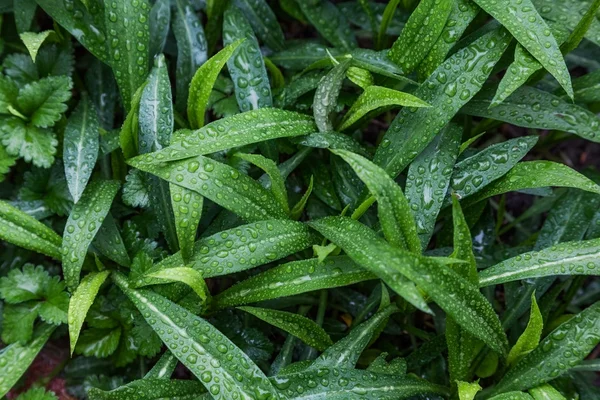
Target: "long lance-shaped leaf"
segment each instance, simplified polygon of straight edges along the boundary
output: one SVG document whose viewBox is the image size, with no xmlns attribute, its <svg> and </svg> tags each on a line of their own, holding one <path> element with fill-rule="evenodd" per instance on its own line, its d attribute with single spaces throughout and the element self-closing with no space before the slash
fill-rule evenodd
<svg viewBox="0 0 600 400">
<path fill-rule="evenodd" d="M 119 142 L 125 158 L 131 158 L 138 154 L 138 149 L 139 113 L 139 108 L 144 86 L 142 84 L 138 89 L 133 96 L 130 109 L 122 125 L 119 135 Z"/>
<path fill-rule="evenodd" d="M 61 260 L 61 253 L 60 249 L 62 244 L 62 238 L 50 228 L 24 212 L 12 206 L 7 202 L 0 200 L 0 225 L 3 227 L 0 230 L 0 239 L 18 246 L 43 254 L 47 255 L 57 260 Z"/>
<path fill-rule="evenodd" d="M 518 362 L 516 366 L 508 371 L 497 385 L 493 389 L 491 395 L 505 392 L 532 388 L 556 378 L 581 362 L 600 342 L 600 302 L 597 302 L 559 326 L 542 340 L 538 347 Z"/>
<path fill-rule="evenodd" d="M 413 94 L 432 106 L 428 108 L 420 108 L 415 111 L 408 108 L 401 110 L 386 133 L 375 155 L 374 162 L 386 170 L 390 176 L 395 177 L 413 160 L 418 156 L 453 117 L 480 89 L 508 45 L 511 37 L 506 30 L 499 28 L 484 35 L 446 60 Z"/>
<path fill-rule="evenodd" d="M 455 165 L 451 183 L 453 193 L 462 198 L 472 195 L 485 187 L 491 182 L 501 177 L 505 174 L 521 160 L 538 141 L 537 136 L 529 136 L 509 140 L 505 142 L 492 145 L 488 147 L 476 154 L 461 161 Z"/>
<path fill-rule="evenodd" d="M 362 281 L 376 279 L 376 276 L 356 264 L 346 256 L 327 257 L 322 263 L 317 258 L 292 262 L 280 265 L 254 276 L 231 287 L 213 298 L 213 306 L 218 309 L 299 294 L 318 290 L 350 285 Z"/>
<path fill-rule="evenodd" d="M 84 192 L 80 201 L 73 207 L 66 224 L 63 236 L 62 254 L 63 266 L 63 271 L 67 285 L 71 290 L 75 289 L 79 283 L 79 277 L 87 252 L 88 248 L 103 222 L 110 209 L 111 205 L 120 185 L 115 181 L 96 181 L 90 183 Z"/>
<path fill-rule="evenodd" d="M 190 83 L 188 100 L 187 105 L 187 115 L 192 129 L 201 128 L 204 124 L 206 110 L 210 94 L 222 68 L 239 46 L 245 39 L 240 39 L 227 46 L 212 57 L 199 68 L 195 73 Z"/>
<path fill-rule="evenodd" d="M 559 275 L 600 275 L 600 239 L 594 239 L 586 241 L 577 241 L 558 244 L 542 250 L 525 253 L 501 262 L 479 273 L 479 283 L 480 287 L 520 280 Z"/>
<path fill-rule="evenodd" d="M 203 156 L 198 156 L 190 159 L 159 164 L 147 163 L 143 157 L 127 161 L 130 165 L 145 172 L 148 172 L 170 182 L 194 191 L 238 215 L 247 221 L 258 221 L 268 219 L 286 219 L 286 214 L 271 192 L 261 186 L 258 182 L 230 166 Z"/>
<path fill-rule="evenodd" d="M 136 306 L 150 325 L 173 354 L 193 373 L 208 390 L 215 399 L 227 399 L 236 396 L 241 399 L 251 399 L 261 396 L 278 400 L 279 396 L 269 380 L 250 358 L 224 335 L 206 321 L 167 299 L 147 290 L 135 290 L 130 288 L 125 277 L 117 273 L 113 275 L 116 283 Z"/>
<path fill-rule="evenodd" d="M 126 109 L 128 109 L 135 92 L 144 82 L 148 73 L 149 51 L 149 25 L 148 20 L 151 7 L 147 0 L 127 1 L 112 2 L 106 5 L 104 9 L 106 42 L 111 44 L 107 48 L 107 60 L 113 71 Z"/>
<path fill-rule="evenodd" d="M 135 400 L 139 399 L 152 400 L 158 400 L 167 398 L 181 400 L 192 400 L 197 399 L 201 393 L 205 392 L 205 388 L 199 382 L 191 380 L 174 380 L 150 378 L 143 378 L 145 379 L 136 380 L 112 390 L 103 390 L 98 388 L 92 387 L 87 391 L 87 395 L 90 400 Z"/>
<path fill-rule="evenodd" d="M 143 377 L 146 379 L 169 379 L 174 371 L 178 363 L 178 359 L 169 351 L 165 351 L 158 361 L 154 365 L 150 371 Z"/>
<path fill-rule="evenodd" d="M 328 334 L 318 325 L 310 319 L 301 315 L 283 311 L 270 309 L 244 306 L 238 308 L 272 325 L 281 329 L 298 338 L 308 345 L 320 351 L 324 350 L 333 344 Z"/>
<path fill-rule="evenodd" d="M 176 108 L 181 112 L 185 111 L 188 97 L 190 83 L 196 71 L 201 65 L 205 63 L 208 57 L 207 48 L 207 43 L 201 21 L 188 0 L 175 0 L 175 12 L 172 21 L 172 29 L 177 42 L 177 63 L 176 86 Z"/>
<path fill-rule="evenodd" d="M 538 346 L 543 330 L 543 318 L 536 300 L 535 293 L 532 293 L 531 300 L 531 310 L 528 323 L 524 331 L 511 349 L 507 358 L 507 364 L 511 365 L 520 360 L 524 356 L 534 350 Z"/>
<path fill-rule="evenodd" d="M 449 0 L 422 0 L 416 7 L 402 31 L 399 37 L 394 43 L 388 54 L 389 58 L 402 67 L 407 74 L 413 71 L 426 56 L 430 51 L 442 32 L 452 9 L 453 1 Z"/>
<path fill-rule="evenodd" d="M 73 354 L 79 335 L 88 311 L 92 305 L 100 288 L 110 273 L 109 271 L 104 271 L 100 272 L 93 272 L 84 277 L 71 298 L 69 303 L 68 316 L 69 334 L 70 338 L 71 354 Z"/>
<path fill-rule="evenodd" d="M 36 329 L 33 335 L 33 339 L 28 344 L 13 343 L 0 350 L 0 396 L 4 397 L 17 382 L 25 372 L 48 340 L 50 336 L 56 328 L 56 325 L 47 324 L 43 324 Z"/>
<path fill-rule="evenodd" d="M 348 21 L 335 5 L 328 0 L 310 1 L 295 0 L 306 17 L 322 36 L 335 47 L 346 49 L 357 47 L 357 42 L 353 32 L 350 28 Z"/>
<path fill-rule="evenodd" d="M 405 194 L 412 210 L 417 210 L 414 214 L 417 232 L 420 240 L 422 249 L 426 248 L 432 236 L 436 220 L 444 202 L 452 173 L 458 155 L 462 133 L 462 127 L 452 122 L 443 130 L 411 164 L 407 176 Z"/>
<path fill-rule="evenodd" d="M 147 277 L 162 280 L 169 282 L 180 282 L 185 284 L 192 288 L 193 290 L 204 303 L 210 294 L 203 277 L 202 274 L 195 269 L 188 267 L 173 267 L 175 268 L 160 269 L 147 274 Z"/>
<path fill-rule="evenodd" d="M 494 0 L 474 0 L 481 8 L 505 26 L 524 48 L 528 50 L 557 80 L 572 99 L 573 92 L 569 73 L 558 44 L 552 33 L 551 29 L 537 11 L 531 0 L 511 0 L 500 3 Z"/>
<path fill-rule="evenodd" d="M 600 142 L 600 136 L 597 132 L 600 128 L 600 119 L 593 113 L 586 109 L 547 92 L 531 87 L 525 86 L 518 89 L 502 103 L 490 109 L 495 88 L 491 87 L 486 88 L 461 110 L 462 113 L 507 122 L 521 127 L 541 129 L 558 130 L 575 134 L 585 139 L 596 142 Z"/>
<path fill-rule="evenodd" d="M 546 20 L 553 21 L 570 30 L 574 30 L 580 22 L 582 17 L 590 7 L 590 1 L 570 0 L 563 1 L 549 0 L 532 0 L 541 16 Z M 600 45 L 600 21 L 593 19 L 590 27 L 584 37 L 597 45 Z"/>
<path fill-rule="evenodd" d="M 93 246 L 99 253 L 120 265 L 125 267 L 129 267 L 131 262 L 125 245 L 115 221 L 109 212 L 105 218 L 100 229 L 96 235 L 93 242 Z"/>
<path fill-rule="evenodd" d="M 366 115 L 371 116 L 373 111 L 378 110 L 386 110 L 391 106 L 425 107 L 429 107 L 429 104 L 410 94 L 379 86 L 372 85 L 366 88 L 365 90 L 353 104 L 346 114 L 338 129 L 340 131 L 347 129 Z"/>
<path fill-rule="evenodd" d="M 149 16 L 149 30 L 150 34 L 149 41 L 149 55 L 151 59 L 162 53 L 166 43 L 171 20 L 171 13 L 170 0 L 157 0 L 151 8 Z"/>
<path fill-rule="evenodd" d="M 317 369 L 331 367 L 354 368 L 361 354 L 371 341 L 375 334 L 382 325 L 386 324 L 390 315 L 400 310 L 394 305 L 390 305 L 375 314 L 368 320 L 362 323 L 355 328 L 345 337 L 330 347 L 312 363 L 309 369 Z"/>
<path fill-rule="evenodd" d="M 273 11 L 265 0 L 234 0 L 234 4 L 242 11 L 248 20 L 257 36 L 273 51 L 283 50 L 285 38 L 282 30 Z"/>
<path fill-rule="evenodd" d="M 533 398 L 527 393 L 519 391 L 511 391 L 513 392 L 509 392 L 497 395 L 490 398 L 488 399 L 491 400 L 533 400 Z"/>
<path fill-rule="evenodd" d="M 600 194 L 600 187 L 592 181 L 565 165 L 549 161 L 531 161 L 527 162 L 520 162 L 501 178 L 492 183 L 475 195 L 466 199 L 466 204 L 472 204 L 482 200 L 500 194 L 525 189 L 529 189 L 554 186 L 575 188 L 594 193 Z"/>
<path fill-rule="evenodd" d="M 350 60 L 345 60 L 338 64 L 321 79 L 315 93 L 313 105 L 313 112 L 316 124 L 320 132 L 325 132 L 334 130 L 330 115 L 337 105 L 337 100 L 344 80 L 346 76 L 346 72 L 350 65 Z"/>
<path fill-rule="evenodd" d="M 223 231 L 197 241 L 194 247 L 194 254 L 190 261 L 190 266 L 202 274 L 204 278 L 220 276 L 253 268 L 288 256 L 318 243 L 318 237 L 304 224 L 299 222 L 283 220 L 270 220 L 244 225 Z M 185 264 L 180 252 L 163 260 L 146 273 L 150 274 L 163 269 L 179 267 Z M 135 285 L 162 283 L 146 277 L 139 280 Z"/>
<path fill-rule="evenodd" d="M 98 156 L 99 144 L 99 123 L 96 111 L 92 103 L 86 95 L 71 115 L 65 128 L 63 153 L 65 174 L 69 190 L 75 203 L 78 202 L 92 173 Z"/>
<path fill-rule="evenodd" d="M 202 215 L 202 210 L 204 202 L 204 197 L 198 193 L 194 191 L 172 183 L 169 186 L 171 198 L 171 206 L 175 217 L 176 231 L 180 250 L 184 261 L 189 260 L 192 256 L 194 244 L 197 235 L 198 225 Z"/>
<path fill-rule="evenodd" d="M 148 163 L 159 163 L 167 161 L 174 161 L 212 153 L 232 148 L 277 138 L 306 135 L 316 131 L 314 120 L 310 117 L 299 113 L 271 108 L 264 108 L 243 113 L 215 121 L 195 131 L 178 131 L 176 135 L 176 141 L 169 146 L 160 151 L 142 156 L 133 160 L 134 162 L 138 160 Z"/>
<path fill-rule="evenodd" d="M 308 135 L 293 139 L 291 140 L 294 142 L 305 146 L 317 148 L 323 148 L 347 150 L 365 157 L 369 155 L 368 151 L 356 140 L 349 136 L 338 132 L 333 131 L 331 132 L 315 132 Z"/>
<path fill-rule="evenodd" d="M 421 245 L 417 233 L 414 217 L 407 200 L 399 185 L 381 168 L 362 156 L 343 150 L 333 150 L 333 153 L 341 157 L 352 167 L 359 177 L 366 185 L 373 196 L 377 199 L 379 218 L 385 236 L 388 242 L 395 246 L 417 253 L 421 252 Z"/>
<path fill-rule="evenodd" d="M 449 315 L 454 318 L 459 325 L 474 336 L 480 339 L 498 353 L 506 354 L 508 342 L 499 320 L 491 305 L 478 289 L 451 269 L 434 259 L 415 255 L 393 247 L 382 240 L 370 229 L 359 222 L 347 217 L 327 217 L 310 223 L 310 225 L 334 243 L 339 246 L 356 262 L 364 267 L 374 271 L 383 271 L 391 276 L 404 275 L 420 287 Z"/>
</svg>

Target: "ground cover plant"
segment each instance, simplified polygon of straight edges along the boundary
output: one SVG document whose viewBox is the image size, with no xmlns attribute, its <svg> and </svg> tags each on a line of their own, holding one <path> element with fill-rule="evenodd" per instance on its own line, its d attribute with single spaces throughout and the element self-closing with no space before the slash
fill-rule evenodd
<svg viewBox="0 0 600 400">
<path fill-rule="evenodd" d="M 394 0 L 387 1 L 276 0 L 0 0 L 0 398 L 27 400 L 78 399 L 104 400 L 155 399 L 382 399 L 597 400 L 600 344 L 600 174 L 596 168 L 600 133 L 600 0 Z"/>
</svg>

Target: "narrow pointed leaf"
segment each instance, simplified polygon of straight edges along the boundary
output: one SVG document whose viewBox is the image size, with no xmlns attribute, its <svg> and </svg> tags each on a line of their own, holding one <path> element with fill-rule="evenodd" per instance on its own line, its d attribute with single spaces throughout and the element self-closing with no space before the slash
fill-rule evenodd
<svg viewBox="0 0 600 400">
<path fill-rule="evenodd" d="M 188 261 L 192 256 L 195 241 L 204 203 L 204 197 L 198 193 L 194 191 L 172 183 L 168 185 L 171 197 L 171 205 L 174 215 L 176 227 L 176 231 L 179 247 L 183 260 Z"/>
<path fill-rule="evenodd" d="M 528 394 L 524 392 L 518 391 L 511 391 L 513 392 L 509 392 L 497 395 L 490 398 L 489 400 L 533 400 L 533 398 Z"/>
<path fill-rule="evenodd" d="M 191 380 L 174 380 L 150 378 L 146 378 L 137 380 L 109 391 L 91 387 L 87 392 L 89 400 L 133 400 L 137 399 L 156 400 L 168 398 L 182 400 L 186 400 L 197 399 L 200 393 L 205 392 L 204 387 L 199 382 Z"/>
<path fill-rule="evenodd" d="M 531 297 L 531 310 L 529 320 L 524 332 L 521 335 L 515 344 L 511 349 L 507 358 L 507 364 L 512 365 L 513 364 L 535 349 L 538 345 L 542 334 L 543 326 L 543 319 L 535 297 L 535 293 L 533 293 Z"/>
<path fill-rule="evenodd" d="M 332 131 L 330 132 L 315 132 L 308 135 L 292 140 L 299 144 L 310 147 L 319 148 L 324 148 L 346 150 L 367 157 L 369 154 L 365 148 L 357 141 L 351 137 L 342 133 Z"/>
<path fill-rule="evenodd" d="M 570 30 L 575 29 L 590 6 L 590 1 L 569 0 L 565 1 L 547 0 L 532 0 L 541 16 L 547 20 L 555 22 Z M 597 19 L 593 20 L 589 29 L 584 37 L 599 46 L 600 44 L 600 23 Z"/>
<path fill-rule="evenodd" d="M 330 337 L 323 329 L 312 320 L 301 315 L 283 311 L 270 309 L 244 306 L 238 308 L 253 315 L 258 318 L 272 325 L 281 329 L 298 338 L 308 345 L 320 351 L 324 350 L 333 344 Z"/>
<path fill-rule="evenodd" d="M 350 60 L 345 60 L 338 64 L 326 75 L 320 81 L 314 96 L 313 110 L 315 121 L 320 132 L 333 131 L 333 126 L 330 115 L 337 105 L 337 100 L 344 80 L 346 76 L 346 72 L 350 65 Z"/>
<path fill-rule="evenodd" d="M 200 297 L 201 300 L 206 301 L 210 294 L 203 277 L 201 273 L 195 269 L 188 267 L 174 267 L 176 268 L 161 269 L 147 274 L 147 278 L 152 278 L 169 282 L 180 282 L 185 284 L 192 288 L 196 294 Z"/>
<path fill-rule="evenodd" d="M 162 53 L 166 43 L 171 21 L 171 13 L 170 0 L 157 0 L 152 7 L 149 14 L 149 55 L 151 59 Z"/>
<path fill-rule="evenodd" d="M 311 1 L 295 0 L 303 13 L 309 21 L 325 39 L 335 47 L 346 49 L 357 47 L 356 37 L 350 28 L 348 20 L 346 18 L 335 5 L 328 0 Z"/>
<path fill-rule="evenodd" d="M 258 38 L 272 50 L 276 51 L 283 50 L 285 38 L 282 30 L 273 11 L 265 0 L 234 0 L 234 4 L 241 10 L 248 20 Z"/>
<path fill-rule="evenodd" d="M 140 103 L 143 91 L 143 86 L 140 86 L 133 96 L 130 109 L 129 110 L 119 133 L 119 141 L 121 149 L 125 158 L 131 158 L 138 154 L 139 144 L 138 145 L 139 119 L 139 111 Z"/>
<path fill-rule="evenodd" d="M 154 365 L 150 371 L 144 376 L 144 379 L 169 379 L 173 373 L 179 361 L 170 351 L 165 351 L 158 361 Z"/>
<path fill-rule="evenodd" d="M 105 218 L 100 229 L 96 235 L 93 242 L 93 246 L 99 253 L 120 265 L 126 267 L 130 266 L 131 261 L 125 247 L 123 239 L 114 219 L 109 212 Z"/>
<path fill-rule="evenodd" d="M 529 389 L 529 393 L 530 393 L 534 400 L 566 400 L 566 398 L 556 389 L 552 386 L 548 384 L 544 384 L 537 387 Z"/>
</svg>

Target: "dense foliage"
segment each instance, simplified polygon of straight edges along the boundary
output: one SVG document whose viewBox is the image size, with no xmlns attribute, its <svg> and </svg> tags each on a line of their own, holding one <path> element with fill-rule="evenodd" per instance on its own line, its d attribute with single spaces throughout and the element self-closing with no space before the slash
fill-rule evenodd
<svg viewBox="0 0 600 400">
<path fill-rule="evenodd" d="M 600 141 L 600 0 L 398 0 L 382 1 L 280 0 L 0 0 L 0 198 L 0 396 L 23 400 L 82 399 L 425 399 L 600 399 L 597 380 L 600 327 L 600 217 L 600 171 L 581 167 L 586 147 Z"/>
</svg>

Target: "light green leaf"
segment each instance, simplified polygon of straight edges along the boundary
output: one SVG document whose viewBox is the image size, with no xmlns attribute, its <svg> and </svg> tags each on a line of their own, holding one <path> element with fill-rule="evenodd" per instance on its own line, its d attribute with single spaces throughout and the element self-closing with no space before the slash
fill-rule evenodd
<svg viewBox="0 0 600 400">
<path fill-rule="evenodd" d="M 246 304 L 313 291 L 349 285 L 366 280 L 377 279 L 374 275 L 354 263 L 346 256 L 329 256 L 321 263 L 317 258 L 286 263 L 275 267 L 236 284 L 213 298 L 213 306 L 217 309 Z"/>
<path fill-rule="evenodd" d="M 454 318 L 459 325 L 474 336 L 480 339 L 498 353 L 506 354 L 508 345 L 506 335 L 492 306 L 477 288 L 441 262 L 437 262 L 433 259 L 412 254 L 393 247 L 382 240 L 371 230 L 359 222 L 346 217 L 329 217 L 310 222 L 309 225 L 342 248 L 355 262 L 379 275 L 393 290 L 398 290 L 396 283 L 400 276 L 405 276 L 421 288 L 449 315 Z M 399 295 L 407 295 L 400 290 Z"/>
<path fill-rule="evenodd" d="M 285 37 L 276 16 L 266 0 L 234 0 L 234 4 L 239 8 L 246 17 L 253 29 L 255 33 L 260 39 L 265 44 L 273 51 L 278 51 L 284 48 Z"/>
<path fill-rule="evenodd" d="M 532 351 L 538 346 L 543 330 L 543 319 L 535 297 L 535 291 L 531 297 L 531 309 L 529 321 L 527 326 L 515 344 L 511 349 L 507 358 L 507 364 L 511 365 L 519 361 L 523 357 Z"/>
<path fill-rule="evenodd" d="M 138 154 L 139 144 L 139 109 L 144 87 L 142 84 L 137 90 L 133 96 L 131 103 L 130 109 L 122 125 L 119 135 L 119 143 L 124 156 L 127 159 L 133 157 Z"/>
<path fill-rule="evenodd" d="M 201 128 L 204 124 L 206 110 L 211 92 L 222 68 L 245 39 L 239 39 L 225 47 L 197 69 L 190 83 L 187 107 L 187 115 L 192 129 Z"/>
<path fill-rule="evenodd" d="M 373 116 L 372 112 L 377 110 L 382 111 L 386 110 L 391 106 L 424 107 L 429 107 L 429 104 L 410 94 L 379 86 L 368 86 L 353 104 L 344 117 L 338 128 L 339 131 L 346 130 L 366 115 Z"/>
<path fill-rule="evenodd" d="M 443 31 L 453 6 L 453 0 L 424 0 L 419 2 L 402 31 L 399 37 L 394 43 L 388 54 L 389 58 L 401 67 L 407 74 L 413 71 L 429 53 Z"/>
<path fill-rule="evenodd" d="M 344 80 L 346 76 L 346 72 L 350 65 L 351 60 L 347 59 L 334 66 L 332 70 L 327 73 L 320 81 L 316 90 L 313 103 L 313 113 L 316 124 L 320 132 L 327 132 L 333 130 L 333 125 L 331 121 L 331 114 L 337 105 L 337 100 Z"/>
<path fill-rule="evenodd" d="M 340 12 L 336 5 L 327 0 L 311 1 L 299 0 L 295 0 L 300 7 L 301 11 L 322 36 L 335 47 L 345 49 L 349 49 L 357 47 L 357 42 L 353 32 L 350 28 L 349 23 L 345 16 Z"/>
<path fill-rule="evenodd" d="M 0 229 L 0 239 L 24 248 L 43 254 L 47 255 L 57 260 L 61 260 L 61 255 L 60 248 L 62 244 L 62 239 L 52 229 L 20 210 L 12 206 L 8 203 L 0 200 L 0 221 L 3 229 Z"/>
<path fill-rule="evenodd" d="M 210 294 L 203 277 L 201 273 L 195 269 L 188 267 L 176 267 L 174 268 L 162 269 L 154 272 L 150 272 L 146 275 L 150 278 L 153 278 L 170 282 L 181 282 L 191 287 L 198 296 L 205 302 Z"/>
<path fill-rule="evenodd" d="M 308 345 L 320 351 L 324 350 L 333 344 L 330 337 L 323 329 L 312 320 L 301 315 L 283 311 L 270 309 L 244 306 L 238 308 L 253 315 L 258 318 L 276 327 L 281 329 L 298 338 Z"/>
<path fill-rule="evenodd" d="M 557 390 L 549 384 L 544 384 L 537 387 L 530 389 L 529 392 L 534 400 L 566 400 L 566 398 Z"/>
<path fill-rule="evenodd" d="M 576 365 L 588 355 L 600 341 L 600 302 L 597 302 L 585 310 L 563 323 L 544 338 L 536 348 L 517 363 L 513 368 L 509 370 L 494 388 L 491 394 L 497 394 L 511 391 L 528 389 L 549 381 L 567 372 L 569 368 Z"/>
<path fill-rule="evenodd" d="M 86 95 L 85 95 L 71 115 L 65 128 L 63 147 L 63 155 L 66 180 L 74 202 L 78 202 L 91 176 L 98 156 L 99 146 L 99 130 L 100 128 L 95 107 Z"/>
<path fill-rule="evenodd" d="M 469 383 L 461 381 L 457 381 L 459 400 L 473 400 L 478 392 L 482 389 L 478 382 Z"/>
<path fill-rule="evenodd" d="M 104 271 L 100 272 L 93 272 L 85 276 L 73 294 L 69 302 L 68 319 L 70 341 L 71 355 L 73 354 L 82 327 L 89 309 L 92 305 L 97 295 L 100 288 L 110 273 L 110 271 Z"/>
<path fill-rule="evenodd" d="M 421 245 L 417 233 L 413 214 L 406 199 L 400 187 L 384 170 L 367 159 L 363 157 L 345 150 L 332 150 L 333 153 L 343 158 L 354 170 L 358 176 L 366 185 L 373 196 L 377 199 L 379 219 L 386 239 L 392 245 L 417 253 L 421 252 Z"/>
<path fill-rule="evenodd" d="M 199 382 L 191 380 L 174 380 L 151 378 L 144 377 L 144 379 L 136 380 L 112 390 L 104 390 L 94 387 L 88 388 L 87 395 L 90 400 L 133 400 L 137 399 L 154 400 L 164 399 L 168 398 L 181 400 L 186 399 L 198 399 L 200 394 L 206 391 Z"/>
<path fill-rule="evenodd" d="M 509 0 L 500 4 L 494 0 L 473 0 L 476 4 L 506 27 L 522 46 L 526 49 L 543 65 L 545 69 L 553 75 L 572 99 L 573 92 L 569 73 L 558 44 L 546 22 L 539 14 L 531 0 Z"/>
<path fill-rule="evenodd" d="M 63 271 L 67 285 L 71 290 L 75 290 L 79 283 L 79 277 L 87 252 L 88 248 L 103 222 L 110 209 L 111 205 L 120 185 L 115 181 L 94 181 L 89 184 L 83 194 L 80 201 L 74 206 L 67 221 L 63 235 L 62 255 L 63 265 Z"/>
<path fill-rule="evenodd" d="M 177 237 L 183 260 L 188 261 L 192 256 L 195 241 L 204 203 L 204 197 L 196 192 L 172 183 L 169 186 L 171 198 L 171 205 L 174 215 L 175 220 Z"/>
<path fill-rule="evenodd" d="M 18 34 L 25 45 L 34 63 L 35 63 L 38 52 L 40 48 L 46 39 L 51 35 L 55 36 L 55 31 L 51 30 L 47 30 L 42 32 L 37 33 L 33 32 L 25 32 Z"/>
<path fill-rule="evenodd" d="M 113 274 L 115 282 L 138 308 L 144 317 L 167 346 L 188 369 L 195 375 L 214 397 L 231 396 L 237 395 L 240 399 L 271 395 L 274 400 L 280 397 L 270 382 L 256 364 L 224 335 L 203 319 L 192 314 L 185 309 L 167 299 L 147 290 L 137 290 L 131 289 L 124 276 L 119 274 Z M 190 350 L 184 353 L 180 349 L 184 347 Z M 179 341 L 183 341 L 182 346 L 177 345 Z"/>
</svg>

